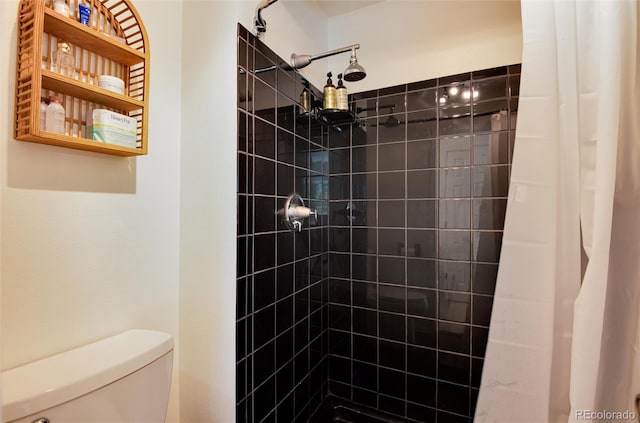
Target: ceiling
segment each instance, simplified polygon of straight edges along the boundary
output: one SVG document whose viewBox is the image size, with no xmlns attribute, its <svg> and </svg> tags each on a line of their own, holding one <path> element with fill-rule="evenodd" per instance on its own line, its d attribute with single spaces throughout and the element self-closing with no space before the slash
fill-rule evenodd
<svg viewBox="0 0 640 423">
<path fill-rule="evenodd" d="M 312 0 L 315 1 L 328 17 L 331 17 L 343 14 L 384 1 L 385 0 L 351 0 L 347 1 L 341 0 Z"/>
</svg>

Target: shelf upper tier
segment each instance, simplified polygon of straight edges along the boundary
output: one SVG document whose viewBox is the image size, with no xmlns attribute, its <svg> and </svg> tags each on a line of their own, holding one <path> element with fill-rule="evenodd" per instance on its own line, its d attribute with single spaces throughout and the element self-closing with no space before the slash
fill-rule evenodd
<svg viewBox="0 0 640 423">
<path fill-rule="evenodd" d="M 45 8 L 44 13 L 44 31 L 64 40 L 100 54 L 100 55 L 126 65 L 131 66 L 145 61 L 145 53 L 132 48 L 127 45 L 112 38 L 93 29 L 81 24 L 73 19 L 63 16 L 49 8 Z"/>
</svg>

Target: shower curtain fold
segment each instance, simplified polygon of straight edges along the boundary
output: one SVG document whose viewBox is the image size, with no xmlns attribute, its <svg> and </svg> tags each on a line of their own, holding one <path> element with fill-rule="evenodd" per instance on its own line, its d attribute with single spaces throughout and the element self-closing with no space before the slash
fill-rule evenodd
<svg viewBox="0 0 640 423">
<path fill-rule="evenodd" d="M 629 413 L 633 408 L 633 402 L 640 385 L 635 364 L 638 360 L 638 324 L 640 296 L 640 141 L 639 112 L 640 86 L 637 68 L 637 4 L 633 2 L 522 2 L 523 62 L 516 141 L 502 250 L 483 375 L 475 417 L 477 422 L 559 422 L 586 420 L 588 412 Z"/>
</svg>

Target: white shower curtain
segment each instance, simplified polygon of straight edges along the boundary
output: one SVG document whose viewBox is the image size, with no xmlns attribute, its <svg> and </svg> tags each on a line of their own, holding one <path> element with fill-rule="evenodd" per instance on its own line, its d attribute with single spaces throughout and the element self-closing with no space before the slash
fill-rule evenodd
<svg viewBox="0 0 640 423">
<path fill-rule="evenodd" d="M 481 387 L 475 417 L 475 422 L 566 422 L 594 420 L 635 421 L 634 395 L 640 393 L 638 339 L 640 300 L 640 125 L 640 81 L 638 73 L 638 7 L 635 1 L 522 1 L 522 16 L 524 47 L 516 142 L 501 258 Z"/>
</svg>

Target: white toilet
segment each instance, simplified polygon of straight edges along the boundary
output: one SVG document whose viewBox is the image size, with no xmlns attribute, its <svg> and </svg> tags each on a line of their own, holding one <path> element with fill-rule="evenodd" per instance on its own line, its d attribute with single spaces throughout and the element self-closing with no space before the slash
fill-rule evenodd
<svg viewBox="0 0 640 423">
<path fill-rule="evenodd" d="M 131 330 L 121 334 L 29 364 L 2 372 L 2 423 L 160 423 L 165 421 L 171 382 L 174 343 L 171 336 L 165 333 L 147 330 Z"/>
</svg>

